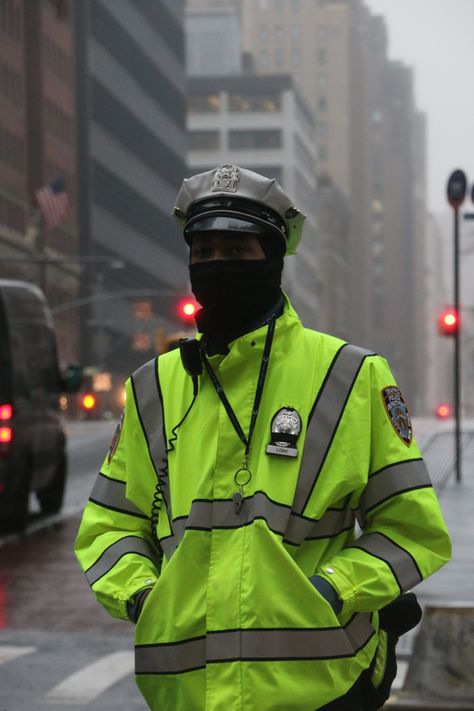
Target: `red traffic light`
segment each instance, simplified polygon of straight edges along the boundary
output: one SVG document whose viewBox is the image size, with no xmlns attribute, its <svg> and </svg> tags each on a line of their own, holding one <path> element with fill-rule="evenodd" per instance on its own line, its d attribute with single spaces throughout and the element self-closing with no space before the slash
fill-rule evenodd
<svg viewBox="0 0 474 711">
<path fill-rule="evenodd" d="M 448 336 L 455 335 L 458 330 L 460 321 L 459 317 L 459 313 L 453 308 L 448 308 L 443 311 L 440 315 L 438 319 L 438 323 L 440 334 Z"/>
<path fill-rule="evenodd" d="M 452 411 L 450 405 L 446 403 L 440 403 L 436 409 L 436 417 L 440 419 L 446 419 L 452 416 Z"/>
<path fill-rule="evenodd" d="M 81 403 L 84 410 L 90 411 L 92 410 L 96 407 L 97 401 L 96 397 L 91 393 L 86 393 L 82 396 L 81 400 Z"/>
<path fill-rule="evenodd" d="M 178 307 L 179 314 L 182 319 L 189 320 L 193 318 L 195 314 L 198 309 L 198 304 L 194 299 L 190 298 L 182 299 L 179 305 L 179 309 Z"/>
<path fill-rule="evenodd" d="M 12 405 L 10 404 L 1 404 L 0 407 L 0 420 L 4 421 L 12 419 L 13 411 Z"/>
</svg>

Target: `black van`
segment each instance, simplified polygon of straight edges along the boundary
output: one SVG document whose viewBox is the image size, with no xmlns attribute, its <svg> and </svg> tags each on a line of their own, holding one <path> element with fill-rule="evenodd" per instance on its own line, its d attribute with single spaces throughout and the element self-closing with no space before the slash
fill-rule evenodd
<svg viewBox="0 0 474 711">
<path fill-rule="evenodd" d="M 60 374 L 52 315 L 41 289 L 25 282 L 0 279 L 0 530 L 22 530 L 27 522 L 29 494 L 34 490 L 43 513 L 54 513 L 60 510 L 63 499 L 67 468 L 64 425 L 59 402 L 61 392 L 75 392 L 79 388 L 81 376 L 78 366 L 69 366 L 65 377 Z"/>
</svg>

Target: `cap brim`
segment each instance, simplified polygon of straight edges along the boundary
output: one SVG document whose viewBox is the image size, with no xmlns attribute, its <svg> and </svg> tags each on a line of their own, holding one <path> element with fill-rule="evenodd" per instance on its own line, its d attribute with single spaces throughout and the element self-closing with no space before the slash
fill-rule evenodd
<svg viewBox="0 0 474 711">
<path fill-rule="evenodd" d="M 218 216 L 207 216 L 195 219 L 188 223 L 185 228 L 184 235 L 188 242 L 198 233 L 214 231 L 230 232 L 240 234 L 248 233 L 257 235 L 270 233 L 274 231 L 270 226 L 263 224 L 259 224 L 248 219 L 232 216 L 216 215 Z"/>
</svg>

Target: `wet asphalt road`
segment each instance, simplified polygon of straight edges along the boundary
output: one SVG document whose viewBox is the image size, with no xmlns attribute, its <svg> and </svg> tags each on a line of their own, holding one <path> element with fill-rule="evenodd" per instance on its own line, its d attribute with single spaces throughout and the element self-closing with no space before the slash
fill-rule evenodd
<svg viewBox="0 0 474 711">
<path fill-rule="evenodd" d="M 113 433 L 115 423 L 103 422 L 71 423 L 69 430 L 69 475 L 64 508 L 60 516 L 41 518 L 32 496 L 30 522 L 24 535 L 0 537 L 0 711 L 65 711 L 72 708 L 90 711 L 143 711 L 147 708 L 136 687 L 133 677 L 133 627 L 127 623 L 110 618 L 95 600 L 74 557 L 73 546 L 82 510 Z"/>
</svg>

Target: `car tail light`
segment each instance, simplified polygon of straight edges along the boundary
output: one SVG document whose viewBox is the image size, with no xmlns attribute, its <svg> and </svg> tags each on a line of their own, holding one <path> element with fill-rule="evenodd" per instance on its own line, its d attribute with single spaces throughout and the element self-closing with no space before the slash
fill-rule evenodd
<svg viewBox="0 0 474 711">
<path fill-rule="evenodd" d="M 11 456 L 12 450 L 12 446 L 14 435 L 13 428 L 10 426 L 13 415 L 13 409 L 11 404 L 3 403 L 0 406 L 0 458 L 7 458 Z"/>
<path fill-rule="evenodd" d="M 13 438 L 13 429 L 10 427 L 0 427 L 0 445 L 5 444 L 9 444 L 12 442 Z"/>
<path fill-rule="evenodd" d="M 6 421 L 12 419 L 13 411 L 12 405 L 10 404 L 5 403 L 0 405 L 0 421 Z"/>
</svg>

